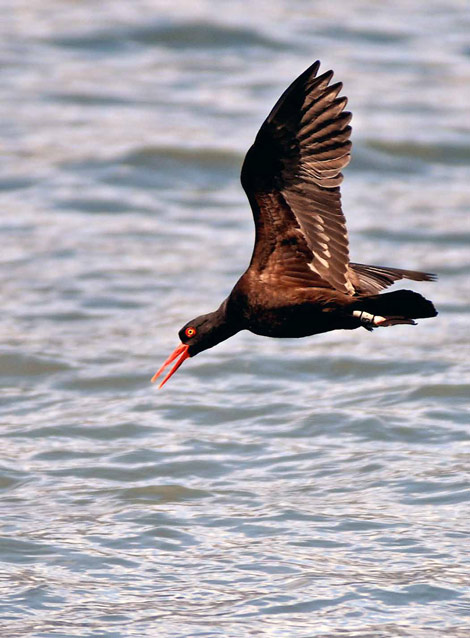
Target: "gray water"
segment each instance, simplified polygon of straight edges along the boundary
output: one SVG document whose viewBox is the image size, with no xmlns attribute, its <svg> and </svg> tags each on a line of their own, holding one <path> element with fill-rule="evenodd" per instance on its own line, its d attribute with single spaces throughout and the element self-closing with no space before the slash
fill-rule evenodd
<svg viewBox="0 0 470 638">
<path fill-rule="evenodd" d="M 272 638 L 467 637 L 470 633 L 469 413 L 470 227 L 470 15 L 467 2 L 457 0 L 314 2 L 275 0 L 269 2 L 81 0 L 2 0 L 0 85 L 1 435 L 0 633 L 2 637 L 267 637 Z M 317 57 L 344 82 L 353 116 L 353 161 L 346 171 L 343 192 L 353 260 L 438 272 L 438 283 L 406 284 L 434 300 L 441 314 L 417 326 L 328 334 L 301 340 L 268 340 L 244 332 L 188 362 L 160 392 L 148 380 L 177 344 L 177 331 L 190 317 L 216 308 L 249 262 L 253 241 L 252 219 L 238 177 L 243 156 L 272 105 L 291 80 Z"/>
</svg>

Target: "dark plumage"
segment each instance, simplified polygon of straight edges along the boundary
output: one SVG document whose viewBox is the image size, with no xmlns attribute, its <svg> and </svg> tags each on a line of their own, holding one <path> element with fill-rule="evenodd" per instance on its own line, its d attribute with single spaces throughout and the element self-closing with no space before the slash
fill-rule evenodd
<svg viewBox="0 0 470 638">
<path fill-rule="evenodd" d="M 378 295 L 380 291 L 399 279 L 432 280 L 436 277 L 427 273 L 353 263 L 349 261 L 348 239 L 339 186 L 343 178 L 341 171 L 350 161 L 351 113 L 344 111 L 347 101 L 346 97 L 338 97 L 342 83 L 330 84 L 334 72 L 329 71 L 317 77 L 320 62 L 315 62 L 290 85 L 280 98 L 263 124 L 243 163 L 241 181 L 252 208 L 256 231 L 255 246 L 250 264 L 227 298 L 216 311 L 191 320 L 179 332 L 181 343 L 152 379 L 154 381 L 170 362 L 177 361 L 160 386 L 165 383 L 185 359 L 211 347 L 244 329 L 260 335 L 275 337 L 302 337 L 338 329 L 372 328 L 400 324 L 414 324 L 414 319 L 437 316 L 433 304 L 415 292 L 404 290 Z"/>
</svg>

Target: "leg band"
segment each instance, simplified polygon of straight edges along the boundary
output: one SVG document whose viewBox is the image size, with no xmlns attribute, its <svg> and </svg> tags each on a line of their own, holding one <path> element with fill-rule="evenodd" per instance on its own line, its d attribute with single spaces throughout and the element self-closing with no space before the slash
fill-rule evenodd
<svg viewBox="0 0 470 638">
<path fill-rule="evenodd" d="M 356 310 L 352 313 L 354 317 L 358 318 L 361 323 L 365 325 L 380 325 L 386 322 L 386 318 L 378 315 L 373 315 L 365 311 Z"/>
</svg>

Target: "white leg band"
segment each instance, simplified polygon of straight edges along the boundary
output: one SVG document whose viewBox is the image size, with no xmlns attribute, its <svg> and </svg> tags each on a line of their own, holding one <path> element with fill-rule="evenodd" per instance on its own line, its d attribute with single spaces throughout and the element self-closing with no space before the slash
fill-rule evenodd
<svg viewBox="0 0 470 638">
<path fill-rule="evenodd" d="M 376 325 L 380 325 L 387 321 L 387 318 L 377 315 L 373 315 L 367 312 L 357 310 L 352 312 L 353 316 L 359 319 L 362 324 L 369 325 L 371 324 Z"/>
</svg>

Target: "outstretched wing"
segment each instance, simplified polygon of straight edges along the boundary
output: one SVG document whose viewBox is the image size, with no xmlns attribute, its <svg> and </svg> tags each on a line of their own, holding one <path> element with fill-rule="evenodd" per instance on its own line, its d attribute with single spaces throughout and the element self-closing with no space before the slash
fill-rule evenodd
<svg viewBox="0 0 470 638">
<path fill-rule="evenodd" d="M 317 61 L 296 79 L 280 98 L 263 124 L 244 161 L 241 179 L 252 208 L 256 227 L 256 238 L 251 267 L 257 269 L 262 278 L 289 284 L 330 287 L 347 294 L 354 294 L 354 275 L 349 268 L 348 239 L 344 216 L 342 212 L 339 185 L 342 180 L 341 170 L 350 160 L 350 113 L 343 111 L 348 99 L 337 97 L 342 87 L 341 83 L 329 84 L 333 76 L 332 70 L 317 76 L 320 63 Z"/>
</svg>

